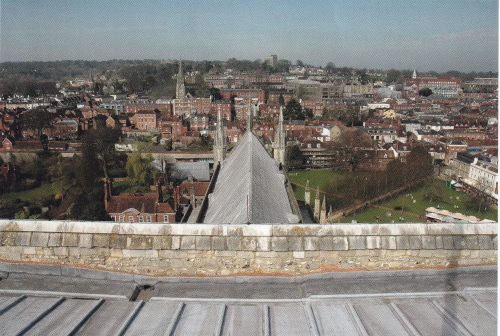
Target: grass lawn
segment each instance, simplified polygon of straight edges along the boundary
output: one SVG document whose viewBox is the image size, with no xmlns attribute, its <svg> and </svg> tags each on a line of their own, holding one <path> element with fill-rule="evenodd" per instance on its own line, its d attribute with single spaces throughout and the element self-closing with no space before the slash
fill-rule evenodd
<svg viewBox="0 0 500 336">
<path fill-rule="evenodd" d="M 430 202 L 424 198 L 429 186 L 418 187 L 414 189 L 379 204 L 380 206 L 389 208 L 389 210 L 371 207 L 353 215 L 350 215 L 340 220 L 340 222 L 349 223 L 355 218 L 360 223 L 371 223 L 375 222 L 375 217 L 380 217 L 381 222 L 400 222 L 400 218 L 403 218 L 404 222 L 421 222 L 425 220 L 408 214 L 401 213 L 401 210 L 393 210 L 397 207 L 401 207 L 404 211 L 418 215 L 424 215 L 426 207 L 434 207 L 447 210 L 451 212 L 458 212 L 468 216 L 471 215 L 483 219 L 498 220 L 498 210 L 492 207 L 479 215 L 476 211 L 467 209 L 466 205 L 470 200 L 470 196 L 462 192 L 455 191 L 447 187 L 445 181 L 439 180 L 434 180 L 434 184 L 441 190 L 443 196 L 441 201 Z M 304 185 L 309 178 L 311 188 L 322 188 L 329 180 L 342 175 L 344 173 L 328 170 L 297 170 L 289 172 L 289 181 Z M 299 200 L 304 200 L 304 188 L 298 186 L 294 186 L 296 198 Z M 311 200 L 314 200 L 315 192 L 311 190 Z"/>
<path fill-rule="evenodd" d="M 330 170 L 293 170 L 287 173 L 290 181 L 304 186 L 309 178 L 310 186 L 313 189 L 323 189 L 326 184 L 331 180 L 335 178 L 344 174 L 343 172 L 334 171 Z M 305 188 L 297 185 L 293 185 L 295 196 L 297 200 L 304 200 L 304 196 Z M 315 190 L 311 190 L 311 201 L 315 200 L 314 199 L 316 194 Z"/>
<path fill-rule="evenodd" d="M 44 184 L 36 188 L 30 190 L 24 191 L 7 193 L 1 195 L 2 199 L 7 201 L 12 200 L 19 199 L 23 201 L 35 202 L 43 200 L 48 198 L 57 194 L 63 194 L 66 187 L 62 181 L 58 181 L 48 184 Z"/>
</svg>

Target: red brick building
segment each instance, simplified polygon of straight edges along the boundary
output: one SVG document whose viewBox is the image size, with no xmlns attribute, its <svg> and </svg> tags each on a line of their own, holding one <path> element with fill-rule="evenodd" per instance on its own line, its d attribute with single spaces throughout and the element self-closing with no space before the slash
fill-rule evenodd
<svg viewBox="0 0 500 336">
<path fill-rule="evenodd" d="M 157 193 L 142 193 L 138 192 L 129 194 L 125 194 L 117 196 L 111 196 L 111 181 L 105 182 L 105 205 L 106 211 L 113 221 L 118 222 L 143 223 L 175 223 L 176 219 L 175 212 L 172 205 L 166 202 L 163 202 L 163 198 L 160 183 L 157 184 Z"/>
<path fill-rule="evenodd" d="M 187 117 L 191 115 L 198 114 L 209 114 L 211 110 L 212 103 L 210 98 L 183 98 L 179 99 L 173 99 L 173 116 L 182 116 Z"/>
</svg>

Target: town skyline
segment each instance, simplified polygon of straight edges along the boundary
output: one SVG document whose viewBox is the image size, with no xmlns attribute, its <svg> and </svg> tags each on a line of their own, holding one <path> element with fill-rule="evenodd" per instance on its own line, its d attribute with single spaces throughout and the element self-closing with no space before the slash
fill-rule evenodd
<svg viewBox="0 0 500 336">
<path fill-rule="evenodd" d="M 113 1 L 76 3 L 70 4 L 55 0 L 45 0 L 36 2 L 4 0 L 1 5 L 0 62 L 73 60 L 156 59 L 226 60 L 231 58 L 255 60 L 274 54 L 295 64 L 296 60 L 316 66 L 325 66 L 329 61 L 340 67 L 379 69 L 415 69 L 420 72 L 437 71 L 498 71 L 498 1 L 473 1 L 469 0 L 432 2 L 363 1 L 353 4 L 320 1 L 314 5 L 256 1 L 231 3 L 222 8 L 219 1 L 208 0 L 197 4 L 178 2 L 160 3 L 156 1 L 145 3 L 131 1 L 126 7 Z"/>
</svg>

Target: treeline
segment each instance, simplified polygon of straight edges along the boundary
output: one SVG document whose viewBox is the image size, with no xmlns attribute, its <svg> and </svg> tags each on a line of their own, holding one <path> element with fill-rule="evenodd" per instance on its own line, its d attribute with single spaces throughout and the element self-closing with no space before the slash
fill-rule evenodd
<svg viewBox="0 0 500 336">
<path fill-rule="evenodd" d="M 398 160 L 394 160 L 389 163 L 385 171 L 369 171 L 371 172 L 359 171 L 349 172 L 336 179 L 329 182 L 326 186 L 324 190 L 327 194 L 327 201 L 328 207 L 335 211 L 343 209 L 358 203 L 378 197 L 417 181 L 425 180 L 433 174 L 432 158 L 423 147 L 416 147 L 410 153 L 405 162 Z"/>
</svg>

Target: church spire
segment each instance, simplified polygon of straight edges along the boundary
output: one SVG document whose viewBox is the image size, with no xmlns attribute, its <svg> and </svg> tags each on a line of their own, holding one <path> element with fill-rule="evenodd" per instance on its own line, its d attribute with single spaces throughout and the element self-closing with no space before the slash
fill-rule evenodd
<svg viewBox="0 0 500 336">
<path fill-rule="evenodd" d="M 184 98 L 185 96 L 185 88 L 183 71 L 182 66 L 182 61 L 183 60 L 179 59 L 179 68 L 177 77 L 176 94 L 176 98 L 179 99 Z"/>
<path fill-rule="evenodd" d="M 217 117 L 217 121 L 215 138 L 214 149 L 214 167 L 224 160 L 225 156 L 226 149 L 225 146 L 225 138 L 221 113 L 220 107 L 218 108 Z"/>
<path fill-rule="evenodd" d="M 283 111 L 283 107 L 280 107 L 280 110 L 278 126 L 275 137 L 274 148 L 274 159 L 279 162 L 284 167 L 285 163 L 286 140 L 284 128 Z"/>
<path fill-rule="evenodd" d="M 417 78 L 417 74 L 415 69 L 414 69 L 412 77 L 413 79 Z"/>
</svg>

